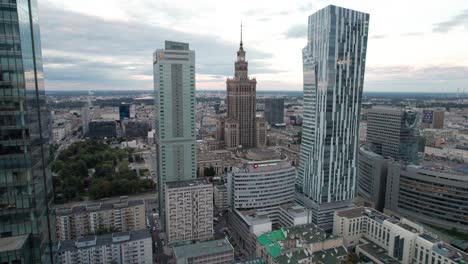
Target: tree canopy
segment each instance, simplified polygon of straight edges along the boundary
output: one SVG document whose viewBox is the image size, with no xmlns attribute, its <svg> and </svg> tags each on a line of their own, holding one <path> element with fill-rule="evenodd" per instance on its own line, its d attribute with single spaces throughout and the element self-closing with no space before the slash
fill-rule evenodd
<svg viewBox="0 0 468 264">
<path fill-rule="evenodd" d="M 154 189 L 155 185 L 152 180 L 142 179 L 138 178 L 136 171 L 130 169 L 128 160 L 133 154 L 133 150 L 129 149 L 115 149 L 102 142 L 96 141 L 88 140 L 74 143 L 60 153 L 58 155 L 52 164 L 51 170 L 56 174 L 58 179 L 54 179 L 54 187 L 57 203 L 79 200 L 84 196 L 88 196 L 93 199 L 115 196 L 133 194 L 144 191 Z"/>
</svg>

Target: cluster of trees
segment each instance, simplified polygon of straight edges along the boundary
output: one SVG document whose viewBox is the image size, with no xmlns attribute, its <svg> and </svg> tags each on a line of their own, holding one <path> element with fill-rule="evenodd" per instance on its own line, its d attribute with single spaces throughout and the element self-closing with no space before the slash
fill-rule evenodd
<svg viewBox="0 0 468 264">
<path fill-rule="evenodd" d="M 131 149 L 115 149 L 102 142 L 87 140 L 89 141 L 76 142 L 59 154 L 52 165 L 52 171 L 57 175 L 54 179 L 54 186 L 57 203 L 77 200 L 81 200 L 82 196 L 88 196 L 93 199 L 122 195 L 132 194 L 148 190 L 154 189 L 155 186 L 152 180 L 138 179 L 136 171 L 130 169 L 128 160 L 133 154 Z"/>
</svg>

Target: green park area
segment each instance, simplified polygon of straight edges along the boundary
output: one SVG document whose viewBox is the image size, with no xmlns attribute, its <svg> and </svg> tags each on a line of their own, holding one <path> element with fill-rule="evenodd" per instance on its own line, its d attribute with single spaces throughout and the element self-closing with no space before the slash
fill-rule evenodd
<svg viewBox="0 0 468 264">
<path fill-rule="evenodd" d="M 125 149 L 113 148 L 104 142 L 87 140 L 87 141 L 76 142 L 60 152 L 53 161 L 52 166 L 56 203 L 62 203 L 74 201 L 80 201 L 86 198 L 96 199 L 115 196 L 135 194 L 155 189 L 155 183 L 150 179 L 141 179 L 137 176 L 137 172 L 129 168 L 129 160 L 134 161 L 136 156 L 131 149 Z"/>
</svg>

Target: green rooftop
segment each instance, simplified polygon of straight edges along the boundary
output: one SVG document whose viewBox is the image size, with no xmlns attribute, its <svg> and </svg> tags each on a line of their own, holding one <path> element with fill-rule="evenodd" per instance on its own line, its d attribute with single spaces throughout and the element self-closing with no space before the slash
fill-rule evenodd
<svg viewBox="0 0 468 264">
<path fill-rule="evenodd" d="M 257 242 L 262 245 L 273 258 L 275 258 L 281 255 L 282 247 L 278 242 L 279 241 L 285 241 L 286 239 L 282 229 L 278 230 L 277 230 L 266 233 L 261 235 L 257 238 Z"/>
<path fill-rule="evenodd" d="M 289 252 L 288 255 L 290 255 L 292 250 L 295 248 L 285 248 L 284 244 L 288 241 L 293 240 L 299 241 L 300 243 L 309 244 L 325 241 L 329 239 L 334 239 L 335 237 L 327 235 L 325 231 L 319 227 L 318 227 L 313 224 L 305 224 L 296 226 L 286 227 L 260 235 L 257 239 L 257 243 L 265 248 L 265 251 L 274 259 L 276 259 L 284 254 L 284 252 Z M 304 257 L 297 253 L 295 257 L 300 259 Z M 301 254 L 305 254 L 304 252 Z"/>
</svg>

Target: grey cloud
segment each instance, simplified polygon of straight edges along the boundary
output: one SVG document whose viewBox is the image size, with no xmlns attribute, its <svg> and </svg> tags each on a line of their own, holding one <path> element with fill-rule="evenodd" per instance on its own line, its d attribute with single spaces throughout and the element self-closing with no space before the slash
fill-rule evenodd
<svg viewBox="0 0 468 264">
<path fill-rule="evenodd" d="M 298 25 L 291 26 L 284 34 L 286 38 L 306 38 L 307 36 L 307 24 L 296 24 Z"/>
<path fill-rule="evenodd" d="M 468 80 L 468 67 L 458 66 L 428 66 L 421 68 L 416 68 L 408 66 L 395 66 L 391 67 L 366 67 L 365 90 L 394 91 L 426 91 L 424 92 L 454 91 L 458 88 L 464 86 Z"/>
<path fill-rule="evenodd" d="M 312 13 L 314 5 L 314 4 L 310 2 L 306 4 L 299 7 L 298 10 L 302 12 L 310 12 Z"/>
<path fill-rule="evenodd" d="M 407 32 L 409 33 L 405 33 L 401 34 L 401 36 L 406 37 L 412 37 L 421 36 L 425 34 L 422 32 Z"/>
<path fill-rule="evenodd" d="M 386 38 L 386 35 L 374 35 L 370 36 L 370 39 L 382 39 Z"/>
<path fill-rule="evenodd" d="M 451 18 L 445 21 L 434 24 L 433 31 L 434 32 L 441 33 L 445 33 L 456 27 L 460 26 L 464 26 L 465 29 L 468 29 L 468 9 L 467 9 L 462 12 L 462 13 Z"/>
<path fill-rule="evenodd" d="M 107 20 L 54 8 L 43 2 L 40 8 L 42 47 L 44 51 L 45 75 L 48 86 L 54 87 L 55 83 L 64 84 L 67 80 L 80 81 L 89 86 L 102 87 L 116 86 L 129 89 L 140 86 L 151 87 L 153 82 L 149 80 L 131 80 L 131 75 L 152 75 L 152 54 L 156 48 L 163 48 L 164 40 L 176 40 L 190 43 L 190 48 L 196 51 L 197 69 L 197 74 L 231 75 L 233 71 L 233 65 L 238 47 L 237 43 L 225 42 L 214 36 L 188 33 L 177 31 L 172 29 L 144 24 L 133 21 L 127 22 Z M 248 47 L 248 43 L 244 43 L 249 59 L 267 60 L 273 56 L 271 54 Z M 262 71 L 269 71 L 267 66 L 252 64 L 251 72 Z M 95 63 L 88 57 L 105 58 L 105 62 Z M 72 64 L 65 67 L 54 67 L 54 64 Z"/>
</svg>

